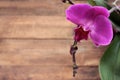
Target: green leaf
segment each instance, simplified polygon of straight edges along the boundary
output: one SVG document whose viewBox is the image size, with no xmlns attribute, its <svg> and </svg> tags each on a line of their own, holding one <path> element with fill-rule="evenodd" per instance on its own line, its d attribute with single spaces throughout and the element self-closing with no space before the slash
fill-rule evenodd
<svg viewBox="0 0 120 80">
<path fill-rule="evenodd" d="M 106 0 L 93 0 L 95 1 L 97 5 L 106 7 L 106 8 L 110 9 L 111 7 L 109 4 L 108 5 Z"/>
<path fill-rule="evenodd" d="M 99 66 L 99 70 L 101 78 L 101 80 L 120 80 L 120 35 L 116 35 L 114 39 L 104 54 L 101 59 Z"/>
<path fill-rule="evenodd" d="M 116 29 L 116 30 L 120 31 L 120 11 L 115 11 L 111 13 L 110 16 L 111 17 L 109 17 L 113 24 Z M 113 8 L 107 3 L 109 2 L 106 2 L 110 0 L 89 0 L 87 1 L 92 5 L 104 6 L 105 7 L 108 9 L 109 9 Z"/>
<path fill-rule="evenodd" d="M 88 0 L 89 3 L 94 6 L 96 5 L 101 6 L 103 6 L 109 9 L 112 7 L 108 4 L 107 5 L 107 0 Z"/>
<path fill-rule="evenodd" d="M 95 1 L 93 0 L 88 0 L 89 3 L 94 6 L 97 5 Z"/>
</svg>

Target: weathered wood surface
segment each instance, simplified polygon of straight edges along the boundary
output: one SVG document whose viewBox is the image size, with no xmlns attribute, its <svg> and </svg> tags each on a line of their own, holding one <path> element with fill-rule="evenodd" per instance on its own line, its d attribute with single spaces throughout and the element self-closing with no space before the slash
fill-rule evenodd
<svg viewBox="0 0 120 80">
<path fill-rule="evenodd" d="M 0 33 L 1 38 L 43 38 L 41 39 L 46 38 L 44 39 L 53 38 L 62 38 L 69 39 L 71 38 L 72 40 L 72 33 L 73 35 L 72 29 L 74 25 L 68 23 L 65 19 L 65 17 L 55 16 L 28 16 L 30 17 L 26 16 L 0 16 L 0 20 L 1 24 Z"/>
<path fill-rule="evenodd" d="M 0 44 L 0 64 L 3 65 L 35 65 L 52 65 L 71 65 L 71 56 L 69 54 L 69 49 L 71 43 L 72 45 L 72 41 L 70 40 L 36 40 L 32 39 L 34 40 L 27 39 L 29 40 L 11 39 L 1 39 Z M 95 48 L 89 41 L 87 42 L 82 42 L 80 47 L 79 45 L 78 55 L 77 53 L 78 64 L 81 66 L 97 66 L 98 64 L 98 60 L 101 56 L 102 48 Z M 89 43 L 89 47 L 88 45 Z"/>
<path fill-rule="evenodd" d="M 64 4 L 59 0 L 0 0 L 0 80 L 99 80 L 98 68 L 97 67 L 99 63 L 99 60 L 103 53 L 102 53 L 105 49 L 107 47 L 103 47 L 97 48 L 95 47 L 90 40 L 86 41 L 82 41 L 79 45 L 79 49 L 77 53 L 77 62 L 79 66 L 78 73 L 74 79 L 72 76 L 72 62 L 71 57 L 69 54 L 69 50 L 70 46 L 73 42 L 72 39 L 73 35 L 72 31 L 75 25 L 69 22 L 65 19 L 65 14 L 64 12 L 68 5 L 69 4 Z M 84 3 L 87 1 L 86 0 L 82 0 L 78 2 Z"/>
<path fill-rule="evenodd" d="M 0 8 L 1 12 L 0 10 L 0 15 L 28 15 L 26 16 L 31 15 L 45 15 L 49 16 L 51 15 L 53 16 L 58 15 L 56 16 L 65 15 L 63 14 L 65 13 L 60 11 L 64 11 L 65 7 L 65 5 L 67 8 L 68 4 L 67 6 L 64 4 L 63 4 L 61 0 L 51 0 L 53 1 L 49 0 L 0 0 Z M 81 0 L 83 1 L 78 1 L 81 2 L 86 2 L 86 0 Z"/>
<path fill-rule="evenodd" d="M 1 71 L 0 75 L 0 77 L 1 75 L 0 80 L 45 80 L 43 79 L 48 80 L 99 80 L 97 67 L 80 67 L 78 71 L 80 72 L 76 75 L 76 78 L 74 78 L 71 76 L 72 72 L 70 67 L 66 66 L 57 66 L 59 65 L 52 66 L 52 65 L 48 67 L 49 66 L 40 65 L 42 66 L 25 66 L 21 65 L 23 66 L 4 66 L 0 67 L 0 73 Z"/>
</svg>

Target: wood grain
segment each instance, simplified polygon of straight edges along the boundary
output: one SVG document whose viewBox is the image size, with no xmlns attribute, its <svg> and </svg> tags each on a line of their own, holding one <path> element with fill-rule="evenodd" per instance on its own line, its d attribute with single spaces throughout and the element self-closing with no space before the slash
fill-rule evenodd
<svg viewBox="0 0 120 80">
<path fill-rule="evenodd" d="M 0 69 L 0 73 L 1 71 L 0 76 L 1 76 L 0 79 L 3 80 L 44 80 L 42 79 L 49 80 L 47 79 L 52 80 L 57 80 L 55 79 L 60 80 L 99 80 L 99 76 L 97 74 L 98 72 L 97 67 L 80 67 L 78 70 L 79 73 L 76 76 L 76 78 L 73 78 L 72 75 L 72 71 L 70 67 L 68 66 L 46 66 L 42 65 L 44 66 L 8 66 L 10 67 L 6 66 L 1 66 Z"/>
<path fill-rule="evenodd" d="M 71 56 L 69 53 L 69 48 L 72 42 L 71 40 L 16 40 L 4 39 L 0 41 L 0 57 L 1 55 L 0 61 L 0 65 L 32 65 L 72 65 L 72 61 Z M 79 46 L 79 49 L 77 55 L 77 61 L 80 67 L 81 66 L 97 66 L 100 58 L 101 56 L 102 51 L 104 51 L 104 49 L 102 48 L 96 48 L 89 42 L 84 42 L 80 44 L 85 46 Z M 90 46 L 88 48 L 88 44 L 92 46 Z M 92 56 L 93 55 L 95 56 Z"/>
<path fill-rule="evenodd" d="M 51 16 L 49 15 L 54 16 L 56 15 L 59 16 L 57 15 L 61 16 L 65 15 L 64 12 L 64 10 L 70 5 L 67 5 L 63 4 L 61 0 L 51 0 L 53 1 L 49 0 L 5 0 L 5 1 L 3 0 L 1 1 L 0 2 L 0 15 L 38 15 L 42 16 L 47 15 Z M 87 1 L 84 0 L 80 2 L 84 3 Z"/>
<path fill-rule="evenodd" d="M 72 40 L 73 30 L 73 26 L 76 26 L 72 24 L 65 19 L 65 17 L 55 16 L 0 16 L 0 37 L 3 38 L 47 38 L 45 39 L 50 38 L 62 38 L 69 39 L 71 38 Z"/>
</svg>

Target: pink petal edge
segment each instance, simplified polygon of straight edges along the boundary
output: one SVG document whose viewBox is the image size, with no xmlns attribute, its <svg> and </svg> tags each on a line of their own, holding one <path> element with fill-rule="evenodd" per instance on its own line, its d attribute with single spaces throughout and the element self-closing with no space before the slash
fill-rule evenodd
<svg viewBox="0 0 120 80">
<path fill-rule="evenodd" d="M 97 16 L 95 20 L 94 25 L 91 26 L 91 30 L 90 35 L 91 38 L 94 43 L 94 44 L 99 45 L 109 45 L 113 37 L 112 23 L 111 23 L 109 19 L 102 15 L 98 15 L 100 16 Z"/>
</svg>

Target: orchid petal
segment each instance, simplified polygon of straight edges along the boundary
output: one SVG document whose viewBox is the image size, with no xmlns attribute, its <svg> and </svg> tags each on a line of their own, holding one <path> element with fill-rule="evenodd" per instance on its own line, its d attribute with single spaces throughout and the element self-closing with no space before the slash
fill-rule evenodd
<svg viewBox="0 0 120 80">
<path fill-rule="evenodd" d="M 108 18 L 110 14 L 109 15 L 109 11 L 105 8 L 100 6 L 95 6 L 93 7 L 87 11 L 85 15 L 87 15 L 84 17 L 88 20 L 93 20 L 97 17 L 95 16 L 102 15 Z"/>
<path fill-rule="evenodd" d="M 73 5 L 69 7 L 66 11 L 66 15 L 67 19 L 74 23 L 78 25 L 81 25 L 84 18 L 85 14 L 92 6 L 88 4 L 75 4 L 77 5 Z"/>
<path fill-rule="evenodd" d="M 100 6 L 94 6 L 91 10 L 93 9 L 97 17 L 97 15 L 102 15 L 107 17 L 107 19 L 110 15 L 109 10 L 107 8 Z"/>
<path fill-rule="evenodd" d="M 104 17 L 106 16 L 100 15 L 98 16 L 97 16 L 94 22 L 94 26 L 93 24 L 90 28 L 91 28 L 90 36 L 93 42 L 98 45 L 106 45 L 110 44 L 111 41 L 113 36 L 112 25 L 108 18 Z"/>
<path fill-rule="evenodd" d="M 82 27 L 85 29 L 83 30 L 87 30 L 85 31 L 89 30 L 89 26 L 93 24 L 95 19 L 96 19 L 97 16 L 102 15 L 106 17 L 109 17 L 110 13 L 109 15 L 109 11 L 105 8 L 100 6 L 93 6 L 92 8 L 87 11 L 84 17 L 83 21 L 83 25 L 86 25 Z"/>
</svg>

